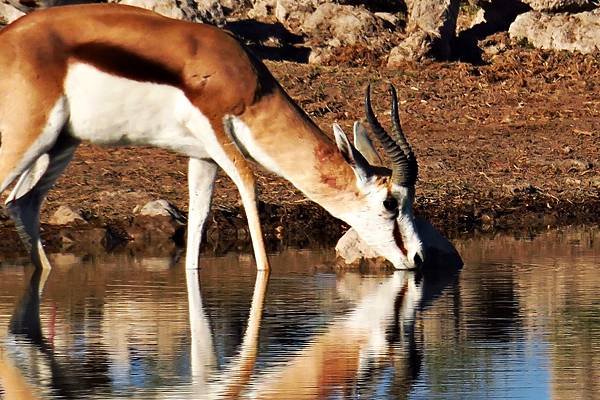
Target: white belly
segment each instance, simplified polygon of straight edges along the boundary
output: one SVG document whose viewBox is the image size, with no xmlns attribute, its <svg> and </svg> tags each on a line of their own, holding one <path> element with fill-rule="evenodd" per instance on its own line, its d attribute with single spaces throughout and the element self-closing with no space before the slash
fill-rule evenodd
<svg viewBox="0 0 600 400">
<path fill-rule="evenodd" d="M 213 134 L 209 121 L 190 102 L 180 89 L 167 85 L 135 81 L 103 72 L 83 62 L 70 65 L 64 85 L 70 114 L 69 125 L 72 133 L 76 138 L 94 143 L 108 145 L 149 145 L 169 149 L 194 157 L 203 158 L 208 157 L 201 136 Z M 194 126 L 193 132 L 187 127 Z"/>
</svg>

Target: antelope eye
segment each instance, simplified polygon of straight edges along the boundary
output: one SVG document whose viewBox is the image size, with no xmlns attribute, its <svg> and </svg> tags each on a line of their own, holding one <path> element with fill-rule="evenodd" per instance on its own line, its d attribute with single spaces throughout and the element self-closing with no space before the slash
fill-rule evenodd
<svg viewBox="0 0 600 400">
<path fill-rule="evenodd" d="M 398 208 L 398 202 L 396 198 L 392 197 L 388 197 L 387 199 L 383 201 L 383 204 L 387 211 L 393 212 L 397 210 Z"/>
</svg>

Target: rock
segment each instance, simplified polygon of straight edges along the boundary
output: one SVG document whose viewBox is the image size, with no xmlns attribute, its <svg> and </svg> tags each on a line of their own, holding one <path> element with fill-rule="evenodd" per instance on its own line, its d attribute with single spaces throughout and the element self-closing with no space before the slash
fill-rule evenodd
<svg viewBox="0 0 600 400">
<path fill-rule="evenodd" d="M 379 256 L 362 240 L 354 229 L 350 229 L 340 238 L 335 247 L 337 257 L 344 261 L 348 265 L 354 265 L 356 266 L 364 259 L 378 258 Z"/>
<path fill-rule="evenodd" d="M 404 62 L 421 60 L 429 54 L 431 50 L 430 43 L 431 38 L 424 32 L 418 32 L 412 34 L 408 37 L 399 45 L 393 48 L 390 52 L 387 61 L 387 66 L 390 68 L 400 67 Z"/>
<path fill-rule="evenodd" d="M 128 235 L 135 241 L 141 241 L 149 243 L 161 242 L 174 240 L 179 241 L 183 234 L 186 218 L 176 207 L 169 202 L 161 199 L 152 201 L 145 204 L 134 217 L 130 227 L 126 229 Z"/>
<path fill-rule="evenodd" d="M 400 19 L 398 15 L 392 13 L 386 12 L 376 12 L 375 11 L 374 16 L 388 23 L 391 27 L 395 27 L 400 23 Z"/>
<path fill-rule="evenodd" d="M 211 23 L 220 26 L 224 25 L 225 21 L 224 13 L 221 5 L 218 0 L 189 0 L 185 1 L 169 0 L 107 0 L 111 3 L 117 3 L 140 7 L 154 11 L 165 16 L 177 19 L 195 22 L 202 22 Z"/>
<path fill-rule="evenodd" d="M 368 49 L 374 49 L 381 48 L 393 34 L 393 24 L 397 23 L 398 18 L 389 13 L 381 13 L 377 16 L 366 8 L 354 2 L 336 2 L 321 0 L 259 0 L 254 3 L 254 7 L 248 14 L 249 18 L 276 20 L 291 34 L 304 39 L 304 45 L 310 48 L 309 63 L 325 63 L 330 62 L 333 56 L 340 54 L 331 50 L 340 47 L 358 46 Z M 353 5 L 341 4 L 337 3 L 352 3 Z"/>
<path fill-rule="evenodd" d="M 474 2 L 480 8 L 472 22 L 470 30 L 474 29 L 482 32 L 475 32 L 480 34 L 478 40 L 492 33 L 507 30 L 516 17 L 520 14 L 530 10 L 521 0 L 479 0 Z"/>
<path fill-rule="evenodd" d="M 91 251 L 104 248 L 107 235 L 107 230 L 103 228 L 90 228 L 80 229 L 66 228 L 59 233 L 59 239 L 63 249 L 75 249 Z"/>
<path fill-rule="evenodd" d="M 12 22 L 24 15 L 25 15 L 23 11 L 21 11 L 12 5 L 4 3 L 0 3 L 0 27 L 7 25 Z"/>
<path fill-rule="evenodd" d="M 250 9 L 253 7 L 253 0 L 220 0 L 219 2 L 222 8 L 225 9 L 235 11 L 240 11 Z"/>
<path fill-rule="evenodd" d="M 302 21 L 315 10 L 318 2 L 311 0 L 301 0 L 297 1 L 293 0 L 255 0 L 252 10 L 249 11 L 248 16 L 251 18 L 257 18 L 261 19 L 273 16 L 286 27 L 294 29 L 292 28 L 299 26 Z"/>
<path fill-rule="evenodd" d="M 330 37 L 338 40 L 339 45 L 353 45 L 361 41 L 365 42 L 367 37 L 376 32 L 379 28 L 378 21 L 374 14 L 363 8 L 330 3 L 326 3 L 318 6 L 313 13 L 308 16 L 301 25 L 301 30 L 305 33 L 311 36 Z"/>
<path fill-rule="evenodd" d="M 7 3 L 11 5 L 15 8 L 25 13 L 33 11 L 37 9 L 53 7 L 54 6 L 68 5 L 73 4 L 92 3 L 97 2 L 92 0 L 2 0 L 3 3 Z"/>
<path fill-rule="evenodd" d="M 573 171 L 578 172 L 582 172 L 587 170 L 593 166 L 585 161 L 577 159 L 568 159 L 559 162 L 558 164 L 562 172 L 571 172 Z"/>
<path fill-rule="evenodd" d="M 568 177 L 565 180 L 565 184 L 571 186 L 581 186 L 582 181 L 579 179 Z"/>
<path fill-rule="evenodd" d="M 427 57 L 433 57 L 447 60 L 451 55 L 451 45 L 454 38 L 460 2 L 459 0 L 407 0 L 409 19 L 407 29 L 408 37 L 399 45 L 392 49 L 388 58 L 388 67 L 395 67 L 406 61 L 417 61 Z"/>
<path fill-rule="evenodd" d="M 521 2 L 527 4 L 533 11 L 556 12 L 575 12 L 588 11 L 598 6 L 597 1 L 595 0 L 521 0 Z"/>
<path fill-rule="evenodd" d="M 76 223 L 84 223 L 86 222 L 79 212 L 74 210 L 67 206 L 62 205 L 52 215 L 49 219 L 48 224 L 53 225 L 66 225 Z"/>
<path fill-rule="evenodd" d="M 600 8 L 593 11 L 574 14 L 546 14 L 536 11 L 529 12 L 519 15 L 511 25 L 509 31 L 511 38 L 519 40 L 525 40 L 535 47 L 545 49 L 576 51 L 584 53 L 591 53 L 600 50 Z"/>
<path fill-rule="evenodd" d="M 224 26 L 226 21 L 223 8 L 219 0 L 187 0 L 191 4 L 191 8 L 194 9 L 194 4 L 198 14 L 197 17 L 199 21 L 213 24 L 217 26 Z"/>
<path fill-rule="evenodd" d="M 147 203 L 139 210 L 139 215 L 153 217 L 158 216 L 162 216 L 174 218 L 175 220 L 182 221 L 186 219 L 181 212 L 171 203 L 167 200 L 159 199 Z"/>
</svg>

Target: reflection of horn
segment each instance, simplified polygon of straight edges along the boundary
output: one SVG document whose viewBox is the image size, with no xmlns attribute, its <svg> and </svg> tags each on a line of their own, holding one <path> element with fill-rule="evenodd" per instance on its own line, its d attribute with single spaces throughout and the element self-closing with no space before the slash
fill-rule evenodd
<svg viewBox="0 0 600 400">
<path fill-rule="evenodd" d="M 24 336 L 43 350 L 47 350 L 48 346 L 45 342 L 42 332 L 40 318 L 40 297 L 48 277 L 50 270 L 46 269 L 36 268 L 31 277 L 29 284 L 26 288 L 23 295 L 17 304 L 11 318 L 9 330 L 11 334 Z"/>
</svg>

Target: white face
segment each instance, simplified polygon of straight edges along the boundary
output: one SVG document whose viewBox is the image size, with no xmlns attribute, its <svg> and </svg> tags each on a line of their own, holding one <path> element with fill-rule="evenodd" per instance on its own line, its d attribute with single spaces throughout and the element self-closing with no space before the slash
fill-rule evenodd
<svg viewBox="0 0 600 400">
<path fill-rule="evenodd" d="M 347 216 L 348 221 L 366 243 L 377 253 L 384 257 L 392 263 L 396 269 L 411 269 L 419 267 L 424 260 L 423 247 L 420 236 L 415 226 L 412 208 L 414 193 L 414 189 L 397 186 L 389 185 L 387 177 L 374 176 L 368 182 L 356 182 L 364 196 L 364 208 L 359 211 Z"/>
<path fill-rule="evenodd" d="M 414 197 L 414 189 L 390 183 L 389 171 L 384 168 L 371 166 L 357 149 L 349 143 L 345 135 L 339 126 L 334 125 L 334 131 L 338 147 L 355 172 L 357 188 L 362 195 L 362 206 L 341 217 L 354 228 L 362 239 L 377 253 L 389 260 L 398 269 L 411 269 L 419 267 L 424 261 L 423 245 L 418 232 L 415 226 L 412 208 Z"/>
</svg>

